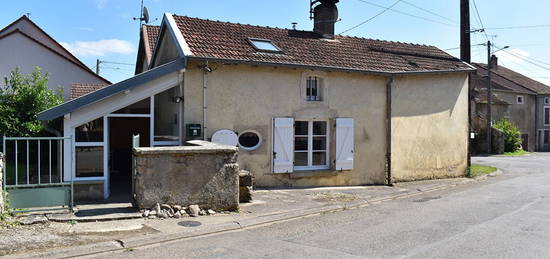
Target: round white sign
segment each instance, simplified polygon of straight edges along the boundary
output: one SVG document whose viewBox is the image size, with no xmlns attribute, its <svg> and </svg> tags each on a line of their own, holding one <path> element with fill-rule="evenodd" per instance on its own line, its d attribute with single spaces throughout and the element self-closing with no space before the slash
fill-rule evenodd
<svg viewBox="0 0 550 259">
<path fill-rule="evenodd" d="M 238 142 L 238 138 L 237 134 L 233 131 L 225 129 L 223 129 L 216 131 L 212 136 L 212 140 L 210 140 L 214 143 L 227 145 L 232 146 L 237 146 Z"/>
</svg>

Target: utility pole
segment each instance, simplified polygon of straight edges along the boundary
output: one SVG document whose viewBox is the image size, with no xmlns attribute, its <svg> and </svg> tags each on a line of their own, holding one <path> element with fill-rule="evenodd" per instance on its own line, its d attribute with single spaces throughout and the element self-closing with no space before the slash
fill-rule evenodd
<svg viewBox="0 0 550 259">
<path fill-rule="evenodd" d="M 487 137 L 487 150 L 488 154 L 492 154 L 492 106 L 492 95 L 491 72 L 491 43 L 489 40 L 487 43 L 487 58 L 488 56 L 487 65 L 487 83 L 488 81 L 487 90 L 487 131 L 486 129 Z"/>
<path fill-rule="evenodd" d="M 101 62 L 98 58 L 96 61 L 96 74 L 99 75 L 100 71 L 100 66 Z"/>
<path fill-rule="evenodd" d="M 471 49 L 470 26 L 470 15 L 469 0 L 460 0 L 460 50 L 460 54 L 461 60 L 466 61 L 464 62 L 471 63 Z"/>
</svg>

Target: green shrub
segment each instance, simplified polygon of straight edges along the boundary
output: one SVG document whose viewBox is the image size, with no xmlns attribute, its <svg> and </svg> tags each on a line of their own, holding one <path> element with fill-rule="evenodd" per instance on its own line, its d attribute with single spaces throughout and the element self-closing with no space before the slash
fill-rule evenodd
<svg viewBox="0 0 550 259">
<path fill-rule="evenodd" d="M 521 132 L 518 127 L 511 122 L 505 119 L 501 119 L 501 120 L 494 122 L 493 127 L 498 129 L 502 131 L 504 133 L 505 137 L 505 152 L 513 152 L 518 151 L 521 147 L 522 140 L 521 137 Z"/>
<path fill-rule="evenodd" d="M 63 99 L 62 90 L 54 91 L 50 90 L 47 85 L 48 81 L 48 73 L 42 73 L 41 69 L 37 67 L 31 74 L 21 74 L 18 68 L 11 72 L 9 76 L 5 78 L 5 85 L 0 88 L 0 136 L 15 136 L 19 137 L 26 136 L 24 137 L 45 135 L 43 123 L 36 117 L 38 113 L 59 104 L 63 103 Z"/>
</svg>

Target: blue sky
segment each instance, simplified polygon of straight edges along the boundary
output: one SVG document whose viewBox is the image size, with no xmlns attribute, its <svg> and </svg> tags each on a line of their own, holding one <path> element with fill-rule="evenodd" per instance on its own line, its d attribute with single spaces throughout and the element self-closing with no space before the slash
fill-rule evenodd
<svg viewBox="0 0 550 259">
<path fill-rule="evenodd" d="M 90 68 L 94 68 L 96 59 L 121 63 L 135 64 L 139 35 L 139 24 L 131 18 L 139 16 L 140 0 L 104 0 L 52 1 L 24 0 L 22 1 L 5 1 L 2 5 L 2 14 L 0 18 L 0 27 L 4 26 L 26 13 L 30 13 L 30 18 L 57 40 L 65 45 Z M 434 45 L 454 55 L 459 55 L 459 49 L 453 49 L 459 46 L 459 0 L 402 0 L 391 9 L 365 24 L 346 33 L 347 35 L 397 41 Z M 276 1 L 252 0 L 143 0 L 150 11 L 151 20 L 158 19 L 154 24 L 158 25 L 165 11 L 181 15 L 250 24 L 290 28 L 292 22 L 298 22 L 298 29 L 308 30 L 312 28 L 312 23 L 309 19 L 309 0 L 282 0 Z M 550 26 L 537 28 L 487 30 L 488 37 L 494 40 L 496 46 L 511 46 L 505 51 L 497 52 L 501 64 L 544 82 L 550 84 Z M 550 1 L 532 0 L 515 1 L 509 0 L 475 0 L 483 23 L 486 28 L 550 24 L 548 13 L 550 9 Z M 397 0 L 340 0 L 339 6 L 341 21 L 337 24 L 336 31 L 341 32 L 358 24 L 379 13 L 386 7 L 394 4 Z M 133 74 L 133 65 L 105 64 L 102 69 L 101 75 L 115 82 L 128 78 Z M 484 62 L 486 58 L 486 50 L 484 46 L 472 46 L 473 61 Z M 486 41 L 484 34 L 476 33 L 472 35 L 472 44 L 478 44 Z M 472 27 L 480 28 L 476 19 L 475 11 L 472 10 Z"/>
</svg>

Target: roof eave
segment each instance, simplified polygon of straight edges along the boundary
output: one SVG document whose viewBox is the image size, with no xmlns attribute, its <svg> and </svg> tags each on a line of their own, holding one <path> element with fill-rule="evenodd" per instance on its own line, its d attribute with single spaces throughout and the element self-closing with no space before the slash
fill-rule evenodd
<svg viewBox="0 0 550 259">
<path fill-rule="evenodd" d="M 249 60 L 229 59 L 209 57 L 192 56 L 188 56 L 189 61 L 199 61 L 222 62 L 233 63 L 238 64 L 257 65 L 272 66 L 294 68 L 312 69 L 319 70 L 330 71 L 347 72 L 351 72 L 375 75 L 383 76 L 402 75 L 427 74 L 434 74 L 457 73 L 469 73 L 477 71 L 473 67 L 466 69 L 442 70 L 409 71 L 383 71 L 369 70 L 348 68 L 328 66 L 320 66 L 303 64 L 287 63 L 268 62 Z"/>
<path fill-rule="evenodd" d="M 162 65 L 115 84 L 103 88 L 75 99 L 69 101 L 62 104 L 41 112 L 38 115 L 38 119 L 44 121 L 52 120 L 74 111 L 83 107 L 97 102 L 124 91 L 156 79 L 167 74 L 183 69 L 186 65 L 185 59 L 178 59 Z"/>
</svg>

